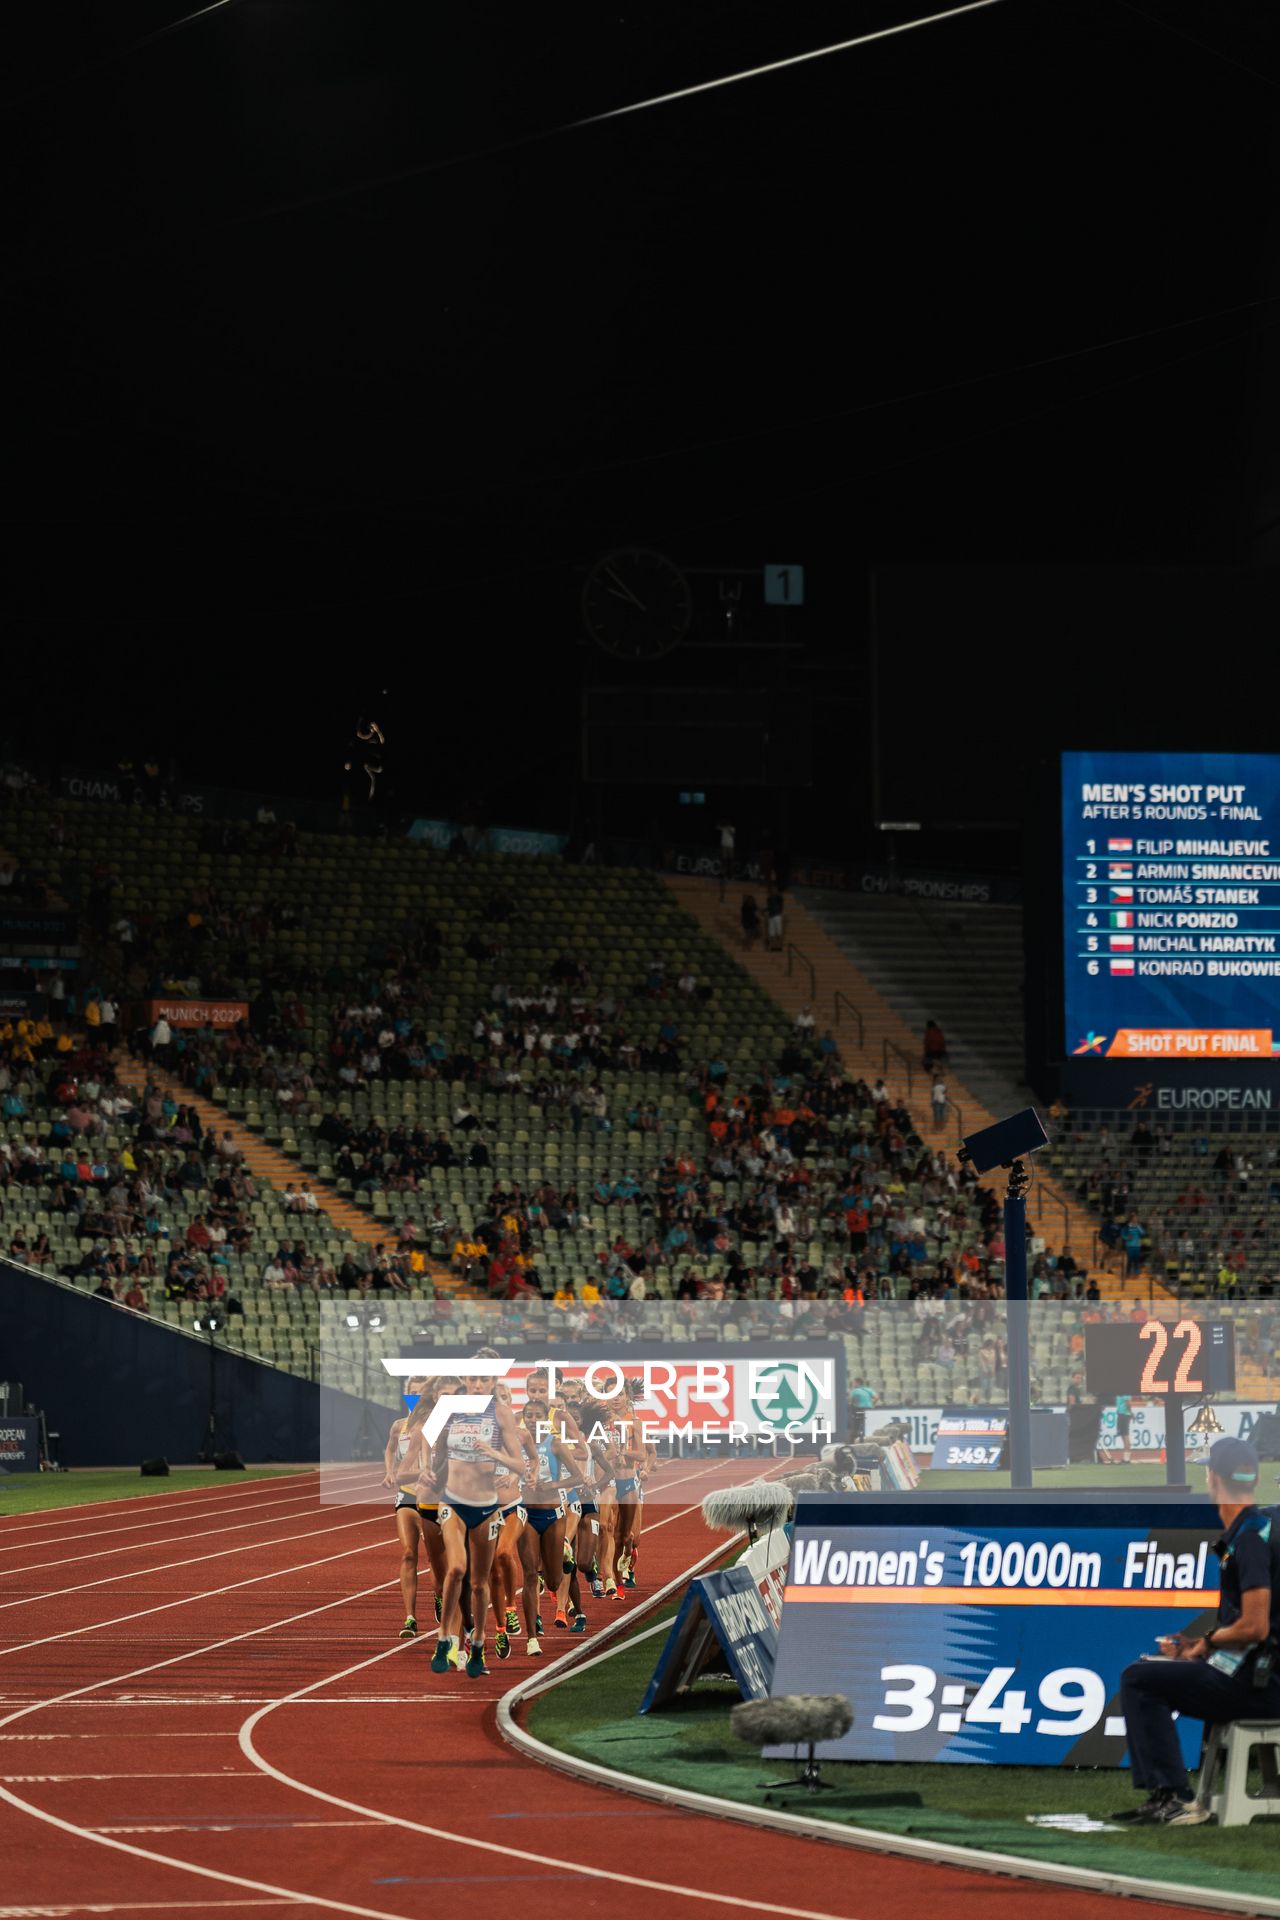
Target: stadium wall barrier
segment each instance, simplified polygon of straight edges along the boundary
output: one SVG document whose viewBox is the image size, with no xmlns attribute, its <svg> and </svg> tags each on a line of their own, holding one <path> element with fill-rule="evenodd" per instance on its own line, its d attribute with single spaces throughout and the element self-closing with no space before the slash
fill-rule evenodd
<svg viewBox="0 0 1280 1920">
<path fill-rule="evenodd" d="M 60 1434 L 55 1457 L 70 1467 L 138 1464 L 144 1458 L 163 1456 L 178 1464 L 195 1460 L 206 1444 L 210 1405 L 210 1359 L 208 1338 L 170 1328 L 128 1309 L 60 1284 L 7 1260 L 0 1260 L 0 1377 L 22 1380 L 27 1402 L 44 1411 L 50 1431 Z M 362 1413 L 361 1400 L 218 1346 L 214 1359 L 216 1442 L 219 1450 L 238 1451 L 246 1461 L 302 1463 L 319 1460 L 322 1419 L 330 1458 L 351 1459 Z M 384 1437 L 388 1418 L 385 1407 L 373 1407 L 374 1433 Z"/>
</svg>

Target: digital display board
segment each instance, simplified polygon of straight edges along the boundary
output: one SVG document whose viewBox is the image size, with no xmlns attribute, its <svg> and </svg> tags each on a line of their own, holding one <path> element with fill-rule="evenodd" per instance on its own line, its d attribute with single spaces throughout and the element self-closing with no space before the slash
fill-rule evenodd
<svg viewBox="0 0 1280 1920">
<path fill-rule="evenodd" d="M 1087 1390 L 1104 1398 L 1123 1395 L 1151 1398 L 1176 1394 L 1191 1396 L 1235 1390 L 1234 1327 L 1228 1322 L 1181 1319 L 1175 1321 L 1150 1318 L 1143 1322 L 1087 1323 L 1084 1328 Z"/>
<path fill-rule="evenodd" d="M 1203 1060 L 1270 1061 L 1280 1053 L 1280 756 L 1066 751 L 1061 759 L 1065 1054 Z"/>
<path fill-rule="evenodd" d="M 857 1505 L 799 1494 L 773 1687 L 774 1693 L 842 1693 L 853 1704 L 854 1722 L 846 1737 L 821 1748 L 827 1757 L 850 1760 L 1089 1766 L 1125 1765 L 1125 1728 L 1118 1697 L 1121 1671 L 1168 1633 L 1204 1631 L 1215 1617 L 1219 1565 L 1210 1545 L 1221 1529 L 1209 1502 L 1120 1507 L 1102 1503 L 999 1505 L 969 1495 L 963 1504 L 868 1499 Z M 1184 1715 L 1177 1724 L 1187 1764 L 1197 1765 L 1201 1726 Z"/>
</svg>

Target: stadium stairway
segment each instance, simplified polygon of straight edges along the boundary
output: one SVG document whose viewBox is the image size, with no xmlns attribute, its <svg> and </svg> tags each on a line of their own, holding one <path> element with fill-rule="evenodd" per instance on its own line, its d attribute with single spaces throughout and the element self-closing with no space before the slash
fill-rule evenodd
<svg viewBox="0 0 1280 1920">
<path fill-rule="evenodd" d="M 118 1079 L 141 1097 L 149 1080 L 180 1104 L 195 1108 L 205 1129 L 220 1135 L 228 1131 L 255 1180 L 282 1193 L 286 1186 L 308 1180 L 337 1236 L 370 1245 L 389 1240 L 386 1223 L 375 1219 L 334 1192 L 295 1160 L 268 1144 L 233 1118 L 226 1110 L 192 1091 L 171 1075 L 122 1054 L 116 1054 L 115 1067 Z M 439 1295 L 467 1292 L 458 1277 L 447 1267 L 424 1253 L 426 1273 Z"/>
<path fill-rule="evenodd" d="M 1022 910 L 1018 905 L 926 901 L 904 896 L 861 896 L 805 888 L 796 896 L 912 1031 L 922 1033 L 928 1019 L 937 1019 L 948 1037 L 951 1069 L 988 1112 L 1007 1113 L 1031 1103 L 1033 1096 L 1024 1081 L 1024 1032 Z"/>
<path fill-rule="evenodd" d="M 811 1006 L 819 1034 L 829 1027 L 837 1039 L 844 1062 L 872 1083 L 882 1075 L 892 1095 L 911 1108 L 923 1137 L 930 1146 L 953 1152 L 961 1136 L 993 1123 L 998 1118 L 952 1070 L 946 1074 L 951 1106 L 942 1130 L 932 1126 L 927 1082 L 920 1061 L 923 1034 L 909 1027 L 805 906 L 791 899 L 787 909 L 784 951 L 771 952 L 758 942 L 749 952 L 743 948 L 740 928 L 741 886 L 727 886 L 722 901 L 718 882 L 673 875 L 666 882 L 680 905 L 708 932 L 715 936 L 792 1017 Z M 1096 1219 L 1039 1169 L 1029 1202 L 1031 1219 L 1053 1250 L 1067 1245 L 1079 1267 L 1096 1279 L 1103 1297 L 1131 1297 L 1135 1286 L 1099 1269 L 1095 1256 Z M 837 993 L 862 1016 L 861 1039 L 856 1019 L 842 1003 L 837 1020 Z M 1146 1293 L 1145 1275 L 1137 1285 Z"/>
</svg>

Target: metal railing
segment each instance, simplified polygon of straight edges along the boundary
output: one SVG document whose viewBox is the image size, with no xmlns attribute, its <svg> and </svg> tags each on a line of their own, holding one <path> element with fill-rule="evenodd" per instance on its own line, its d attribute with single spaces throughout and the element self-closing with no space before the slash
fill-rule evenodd
<svg viewBox="0 0 1280 1920">
<path fill-rule="evenodd" d="M 817 1001 L 816 972 L 813 962 L 793 943 L 788 943 L 786 950 L 786 970 L 789 978 L 793 971 L 793 955 L 808 969 L 811 1001 Z"/>
<path fill-rule="evenodd" d="M 962 1143 L 964 1135 L 964 1127 L 962 1111 L 956 1101 L 948 1097 L 945 1104 L 947 1109 L 954 1115 L 956 1128 L 956 1143 L 958 1148 Z"/>
<path fill-rule="evenodd" d="M 860 1050 L 865 1050 L 865 1023 L 860 1009 L 840 990 L 836 988 L 834 996 L 834 1021 L 838 1028 L 840 1021 L 842 1004 L 857 1022 L 858 1034 L 858 1043 Z"/>
<path fill-rule="evenodd" d="M 913 1095 L 913 1068 L 911 1059 L 894 1043 L 885 1037 L 882 1048 L 882 1070 L 887 1080 L 889 1068 L 889 1053 L 894 1053 L 903 1064 L 906 1074 L 908 1101 Z"/>
<path fill-rule="evenodd" d="M 1060 1195 L 1047 1188 L 1043 1182 L 1037 1180 L 1034 1190 L 1037 1203 L 1036 1209 L 1037 1219 L 1043 1222 L 1046 1201 L 1052 1206 L 1059 1208 L 1062 1214 L 1063 1245 L 1069 1244 L 1070 1234 L 1070 1210 L 1067 1201 Z M 1097 1266 L 1096 1251 L 1096 1233 L 1093 1264 Z"/>
</svg>

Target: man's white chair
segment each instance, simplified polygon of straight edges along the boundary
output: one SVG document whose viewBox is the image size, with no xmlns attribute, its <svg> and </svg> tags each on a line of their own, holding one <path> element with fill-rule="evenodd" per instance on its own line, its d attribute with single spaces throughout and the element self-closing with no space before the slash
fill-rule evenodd
<svg viewBox="0 0 1280 1920">
<path fill-rule="evenodd" d="M 1209 1809 L 1221 1827 L 1247 1824 L 1260 1817 L 1280 1817 L 1280 1721 L 1242 1720 L 1207 1729 L 1196 1797 L 1200 1805 Z M 1256 1796 L 1246 1791 L 1250 1757 L 1257 1750 L 1262 1777 L 1262 1792 Z"/>
</svg>

